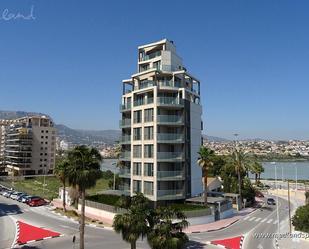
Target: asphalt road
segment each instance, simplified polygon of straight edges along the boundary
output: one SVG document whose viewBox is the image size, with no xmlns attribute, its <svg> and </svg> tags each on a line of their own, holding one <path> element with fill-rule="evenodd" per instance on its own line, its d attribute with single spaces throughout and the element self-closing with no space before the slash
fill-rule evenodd
<svg viewBox="0 0 309 249">
<path fill-rule="evenodd" d="M 63 237 L 49 239 L 37 242 L 32 242 L 30 248 L 40 248 L 44 249 L 55 248 L 61 249 L 74 248 L 78 248 L 78 225 L 77 223 L 59 216 L 51 212 L 48 207 L 31 207 L 4 197 L 0 195 L 0 249 L 5 249 L 10 248 L 14 240 L 15 234 L 15 225 L 14 220 L 19 220 L 35 226 L 44 228 L 58 232 L 64 235 Z M 276 206 L 266 206 L 255 211 L 229 227 L 218 231 L 195 234 L 190 234 L 189 237 L 192 241 L 187 248 L 195 248 L 199 249 L 206 248 L 212 249 L 218 247 L 211 245 L 206 245 L 205 241 L 209 241 L 245 235 L 243 249 L 270 249 L 275 248 L 274 239 L 270 238 L 256 238 L 255 235 L 259 233 L 277 233 L 277 226 L 276 222 L 277 218 L 276 210 Z M 96 228 L 87 226 L 85 236 L 85 248 L 97 249 L 108 248 L 122 249 L 123 248 L 130 248 L 130 245 L 122 240 L 121 236 L 110 230 L 100 228 Z M 288 211 L 287 208 L 288 204 L 286 200 L 279 198 L 279 216 L 281 221 L 287 218 Z M 139 240 L 137 244 L 137 248 L 149 248 L 147 242 Z M 72 236 L 76 234 L 76 244 L 72 243 Z"/>
<path fill-rule="evenodd" d="M 274 239 L 270 238 L 255 238 L 256 234 L 265 233 L 276 233 L 278 225 L 277 224 L 277 217 L 276 206 L 270 206 L 266 205 L 266 206 L 253 212 L 227 228 L 218 231 L 201 233 L 197 234 L 192 234 L 189 236 L 191 240 L 199 241 L 200 243 L 204 243 L 207 241 L 211 241 L 221 239 L 229 238 L 244 235 L 245 237 L 242 249 L 269 249 L 276 248 Z M 279 216 L 280 224 L 286 220 L 288 216 L 288 208 L 287 210 L 288 203 L 285 199 L 278 198 L 279 202 Z"/>
<path fill-rule="evenodd" d="M 63 234 L 63 237 L 47 239 L 37 242 L 33 242 L 27 246 L 19 247 L 17 248 L 29 248 L 54 249 L 60 249 L 79 248 L 78 239 L 79 232 L 77 223 L 59 216 L 49 211 L 48 207 L 43 206 L 41 207 L 30 207 L 22 203 L 0 196 L 0 249 L 5 249 L 10 248 L 14 240 L 15 234 L 15 225 L 14 220 L 19 220 L 35 226 L 48 229 Z M 113 231 L 94 227 L 86 226 L 85 233 L 85 248 L 97 249 L 108 248 L 122 249 L 130 248 L 130 245 L 122 240 L 121 235 L 117 234 Z M 139 240 L 137 244 L 137 248 L 149 248 L 146 241 Z M 74 245 L 72 242 L 73 235 L 76 235 L 76 242 Z"/>
</svg>

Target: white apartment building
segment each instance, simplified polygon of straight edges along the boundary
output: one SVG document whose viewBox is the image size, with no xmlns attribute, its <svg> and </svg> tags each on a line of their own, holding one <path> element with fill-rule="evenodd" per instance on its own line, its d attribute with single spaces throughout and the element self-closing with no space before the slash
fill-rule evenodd
<svg viewBox="0 0 309 249">
<path fill-rule="evenodd" d="M 6 169 L 10 174 L 21 175 L 26 175 L 47 174 L 52 173 L 55 163 L 56 130 L 53 122 L 49 117 L 43 116 L 32 116 L 11 120 L 0 120 L 0 156 Z"/>
<path fill-rule="evenodd" d="M 185 199 L 203 192 L 201 168 L 197 165 L 198 151 L 202 143 L 201 133 L 202 127 L 201 115 L 203 110 L 200 104 L 200 81 L 189 73 L 183 65 L 182 60 L 177 54 L 174 43 L 166 39 L 160 41 L 138 47 L 138 60 L 137 73 L 132 75 L 130 79 L 123 80 L 123 92 L 120 110 L 122 117 L 120 124 L 122 132 L 121 142 L 122 150 L 121 159 L 123 166 L 120 172 L 121 182 L 120 190 L 132 195 L 137 192 L 141 192 L 151 200 L 157 202 Z"/>
</svg>

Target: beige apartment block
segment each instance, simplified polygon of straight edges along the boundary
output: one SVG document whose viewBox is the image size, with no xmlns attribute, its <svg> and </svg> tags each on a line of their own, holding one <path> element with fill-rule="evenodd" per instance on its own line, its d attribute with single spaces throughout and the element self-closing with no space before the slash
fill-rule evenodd
<svg viewBox="0 0 309 249">
<path fill-rule="evenodd" d="M 189 73 L 183 65 L 182 60 L 177 54 L 174 43 L 166 39 L 160 41 L 138 47 L 138 60 L 137 73 L 132 75 L 130 79 L 123 80 L 123 93 L 120 108 L 121 116 L 120 127 L 122 131 L 121 143 L 122 149 L 121 159 L 123 166 L 120 171 L 121 183 L 120 190 L 127 194 L 133 195 L 137 192 L 141 192 L 153 201 L 170 201 L 183 199 L 200 194 L 202 190 L 201 170 L 197 163 L 198 151 L 202 143 L 201 133 L 202 127 L 201 115 L 203 110 L 200 104 L 200 81 Z"/>
<path fill-rule="evenodd" d="M 30 116 L 12 120 L 0 120 L 0 158 L 2 158 L 2 164 L 10 174 L 19 175 L 35 175 L 48 174 L 52 173 L 55 163 L 56 132 L 53 121 L 49 117 L 43 116 Z"/>
</svg>

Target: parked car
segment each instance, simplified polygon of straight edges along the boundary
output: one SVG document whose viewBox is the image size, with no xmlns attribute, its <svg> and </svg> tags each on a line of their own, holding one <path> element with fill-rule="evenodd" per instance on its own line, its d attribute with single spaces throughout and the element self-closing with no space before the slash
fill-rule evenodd
<svg viewBox="0 0 309 249">
<path fill-rule="evenodd" d="M 21 202 L 23 203 L 27 203 L 28 199 L 32 197 L 31 195 L 26 195 L 21 197 Z"/>
<path fill-rule="evenodd" d="M 270 205 L 276 205 L 276 203 L 274 199 L 272 198 L 268 198 L 267 200 L 267 204 Z"/>
<path fill-rule="evenodd" d="M 33 198 L 29 201 L 28 205 L 32 207 L 44 205 L 46 204 L 46 201 L 43 199 L 39 197 L 40 198 Z"/>
<path fill-rule="evenodd" d="M 10 198 L 14 200 L 17 200 L 20 195 L 25 194 L 21 192 L 15 192 L 11 194 Z"/>
<path fill-rule="evenodd" d="M 22 202 L 23 197 L 29 196 L 27 194 L 23 193 L 24 194 L 18 195 L 20 196 L 16 199 L 18 202 Z"/>
<path fill-rule="evenodd" d="M 4 197 L 9 198 L 10 196 L 14 191 L 5 191 L 3 195 Z"/>
<path fill-rule="evenodd" d="M 42 197 L 36 196 L 29 196 L 27 197 L 26 198 L 25 203 L 29 205 L 29 204 L 32 199 L 37 199 Z"/>
</svg>

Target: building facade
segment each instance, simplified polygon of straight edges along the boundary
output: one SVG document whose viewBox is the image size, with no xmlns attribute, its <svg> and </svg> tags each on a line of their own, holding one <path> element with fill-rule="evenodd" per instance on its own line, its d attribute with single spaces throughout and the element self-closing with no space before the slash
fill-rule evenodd
<svg viewBox="0 0 309 249">
<path fill-rule="evenodd" d="M 175 46 L 172 41 L 165 39 L 160 41 L 138 47 L 138 72 L 132 75 L 130 79 L 123 80 L 123 92 L 120 110 L 122 118 L 120 122 L 120 127 L 122 131 L 121 143 L 122 151 L 120 158 L 122 162 L 122 167 L 120 173 L 121 183 L 120 190 L 132 195 L 137 192 L 141 192 L 153 201 L 165 201 L 186 199 L 187 198 L 202 193 L 202 176 L 200 167 L 197 165 L 198 151 L 202 143 L 201 133 L 202 127 L 201 115 L 203 110 L 200 104 L 200 81 L 187 72 L 182 63 L 182 59 L 177 55 Z"/>
<path fill-rule="evenodd" d="M 55 163 L 56 132 L 53 121 L 49 117 L 43 116 L 32 116 L 28 117 L 25 117 L 13 120 L 0 120 L 1 131 L 0 138 L 0 156 L 2 159 L 2 165 L 9 174 L 20 175 L 39 175 L 52 173 Z"/>
</svg>

